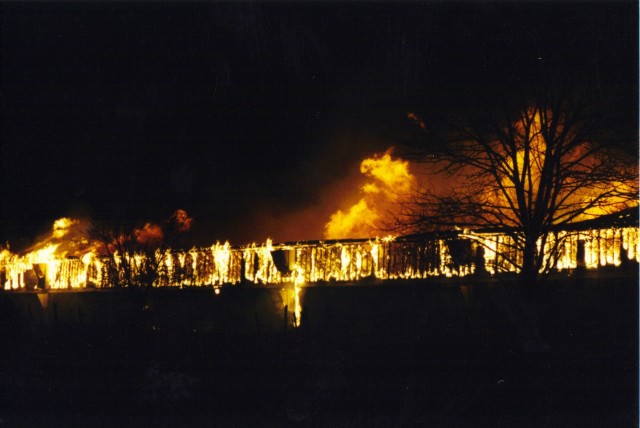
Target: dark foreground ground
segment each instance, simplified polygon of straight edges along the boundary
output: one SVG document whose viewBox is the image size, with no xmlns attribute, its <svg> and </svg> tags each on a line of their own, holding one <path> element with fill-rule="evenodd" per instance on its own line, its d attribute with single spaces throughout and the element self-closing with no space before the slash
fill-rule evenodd
<svg viewBox="0 0 640 428">
<path fill-rule="evenodd" d="M 206 289 L 88 292 L 67 295 L 51 293 L 44 308 L 34 294 L 0 294 L 0 427 L 31 426 L 296 427 L 638 427 L 638 277 L 633 275 L 624 277 L 551 281 L 542 288 L 531 310 L 517 302 L 508 283 L 442 284 L 418 283 L 340 287 L 329 286 L 306 289 L 303 298 L 305 309 L 302 328 L 285 330 L 281 290 L 226 289 L 218 296 Z M 532 313 L 537 319 L 541 337 L 551 347 L 522 350 L 533 328 L 522 313 Z"/>
</svg>

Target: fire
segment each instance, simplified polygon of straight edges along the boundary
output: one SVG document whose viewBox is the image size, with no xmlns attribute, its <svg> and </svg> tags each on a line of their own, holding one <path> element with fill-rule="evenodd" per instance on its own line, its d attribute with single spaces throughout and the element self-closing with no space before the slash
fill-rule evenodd
<svg viewBox="0 0 640 428">
<path fill-rule="evenodd" d="M 366 198 L 362 198 L 345 212 L 339 210 L 332 214 L 329 221 L 325 226 L 325 237 L 328 239 L 338 239 L 356 236 L 360 237 L 371 235 L 375 229 L 375 223 L 379 221 L 380 215 L 375 206 L 370 206 Z"/>
<path fill-rule="evenodd" d="M 115 287 L 113 267 L 130 269 L 136 275 L 145 275 L 150 267 L 156 270 L 153 282 L 134 281 L 123 286 L 148 285 L 158 287 L 211 286 L 215 294 L 220 294 L 220 287 L 242 283 L 257 286 L 282 286 L 284 304 L 292 309 L 294 327 L 300 325 L 302 314 L 302 289 L 310 284 L 329 282 L 353 283 L 367 278 L 379 280 L 418 279 L 472 275 L 480 268 L 491 274 L 516 271 L 521 257 L 512 238 L 505 234 L 458 231 L 443 235 L 357 239 L 276 244 L 269 239 L 265 243 L 234 247 L 228 242 L 215 244 L 209 247 L 180 251 L 159 247 L 154 252 L 114 253 L 111 258 L 100 253 L 87 237 L 74 232 L 84 222 L 72 219 L 60 219 L 55 222 L 49 235 L 24 255 L 13 254 L 8 248 L 0 248 L 0 283 L 5 290 L 106 288 Z M 555 271 L 570 271 L 579 267 L 594 269 L 604 266 L 619 266 L 629 262 L 640 262 L 640 228 L 627 221 L 620 226 L 552 232 L 544 247 L 545 263 Z M 134 233 L 135 239 L 144 243 L 159 237 L 159 230 L 149 223 Z"/>
<path fill-rule="evenodd" d="M 228 283 L 230 279 L 229 276 L 229 266 L 231 257 L 230 245 L 228 241 L 221 245 L 217 243 L 210 248 L 216 270 L 210 278 L 210 282 L 213 284 L 219 284 Z M 197 260 L 194 256 L 194 263 Z"/>
<path fill-rule="evenodd" d="M 71 227 L 80 223 L 80 221 L 76 219 L 64 218 L 56 219 L 53 224 L 53 228 L 52 237 L 58 239 L 64 238 L 68 234 Z"/>
<path fill-rule="evenodd" d="M 46 284 L 50 288 L 81 287 L 86 283 L 86 264 L 98 245 L 87 237 L 89 226 L 88 222 L 80 219 L 64 218 L 55 220 L 49 233 L 22 255 L 11 253 L 8 248 L 2 250 L 0 254 L 0 274 L 2 286 L 5 290 L 22 289 L 27 287 L 38 288 Z"/>
<path fill-rule="evenodd" d="M 562 163 L 572 163 L 573 174 L 566 174 L 562 177 L 564 189 L 557 197 L 564 201 L 557 207 L 555 215 L 558 218 L 580 207 L 585 207 L 584 211 L 571 220 L 579 221 L 617 212 L 630 207 L 629 197 L 622 196 L 637 193 L 637 182 L 609 181 L 605 183 L 591 183 L 587 186 L 580 183 L 580 174 L 589 174 L 601 165 L 601 158 L 590 154 L 591 150 L 587 143 L 576 146 L 562 154 Z M 517 185 L 513 176 L 520 178 L 525 193 L 533 195 L 532 199 L 535 200 L 542 187 L 541 179 L 547 153 L 547 146 L 544 135 L 540 109 L 531 108 L 516 123 L 517 134 L 514 138 L 521 148 L 515 153 L 514 159 L 504 155 L 509 160 L 499 168 L 510 173 L 500 175 L 500 186 L 484 196 L 496 206 L 508 208 L 501 210 L 502 217 L 506 218 L 510 212 L 509 207 L 512 202 L 518 200 L 516 192 Z M 556 135 L 560 135 L 564 130 L 564 125 L 561 121 L 557 126 Z M 501 144 L 497 143 L 491 148 L 500 154 Z"/>
<path fill-rule="evenodd" d="M 0 283 L 5 290 L 31 288 L 80 288 L 103 283 L 114 278 L 109 275 L 109 270 L 120 269 L 125 262 L 134 274 L 141 275 L 154 264 L 149 258 L 149 254 L 138 253 L 124 254 L 118 251 L 118 245 L 128 238 L 123 235 L 114 236 L 113 242 L 103 242 L 92 237 L 90 231 L 92 227 L 88 220 L 63 217 L 54 221 L 50 232 L 23 254 L 12 254 L 8 247 L 0 250 Z M 151 253 L 153 258 L 153 251 L 165 237 L 165 228 L 174 233 L 186 231 L 191 227 L 192 221 L 184 210 L 177 210 L 169 219 L 167 224 L 164 228 L 154 223 L 147 223 L 142 227 L 133 230 L 132 236 L 135 242 Z M 181 269 L 189 271 L 187 264 L 191 264 L 191 271 L 196 264 L 192 253 L 188 263 L 185 256 L 181 258 Z M 165 258 L 169 272 L 172 267 L 167 256 L 157 249 L 155 257 L 159 260 Z M 112 256 L 112 262 L 105 261 L 105 251 Z M 165 285 L 159 282 L 153 285 Z"/>
<path fill-rule="evenodd" d="M 295 314 L 294 326 L 299 327 L 301 322 L 302 309 L 300 297 L 301 286 L 304 284 L 304 272 L 302 268 L 297 264 L 295 264 L 294 267 L 293 281 L 294 285 L 294 316 Z"/>
<path fill-rule="evenodd" d="M 375 156 L 362 161 L 360 169 L 363 174 L 371 178 L 378 180 L 383 186 L 382 191 L 386 192 L 389 197 L 395 196 L 399 193 L 405 193 L 410 191 L 415 182 L 415 177 L 409 172 L 409 162 L 398 159 L 391 159 L 392 148 L 380 156 Z"/>
<path fill-rule="evenodd" d="M 411 191 L 416 186 L 416 178 L 410 171 L 409 162 L 391 157 L 392 148 L 381 155 L 375 155 L 362 161 L 360 165 L 360 171 L 369 181 L 360 188 L 361 197 L 355 204 L 344 210 L 339 209 L 331 216 L 329 221 L 325 226 L 325 239 L 338 239 L 374 236 L 379 230 L 379 223 L 388 218 L 387 211 L 390 205 L 403 195 Z"/>
<path fill-rule="evenodd" d="M 476 266 L 470 259 L 456 260 L 456 253 L 452 251 L 451 243 L 463 239 L 473 255 L 479 247 L 483 248 L 484 268 L 491 274 L 517 271 L 513 262 L 519 260 L 512 237 L 497 233 L 476 233 L 467 231 L 448 238 L 411 239 L 387 237 L 382 239 L 288 244 L 275 244 L 269 240 L 261 245 L 253 244 L 243 247 L 232 247 L 228 242 L 215 244 L 210 247 L 185 251 L 170 250 L 154 255 L 160 262 L 158 268 L 161 273 L 152 286 L 211 286 L 215 288 L 244 281 L 258 285 L 292 284 L 294 296 L 290 304 L 298 321 L 301 315 L 300 290 L 306 284 L 326 281 L 353 282 L 366 278 L 389 279 L 411 279 L 444 276 L 466 276 L 474 273 Z M 60 244 L 50 243 L 22 256 L 11 253 L 7 248 L 0 251 L 0 270 L 5 291 L 31 288 L 85 288 L 91 285 L 100 288 L 112 287 L 106 267 L 107 259 L 93 251 L 79 257 L 66 257 L 59 252 Z M 561 231 L 552 233 L 545 251 L 547 263 L 558 270 L 574 269 L 583 264 L 586 269 L 596 269 L 602 266 L 618 266 L 627 261 L 640 262 L 640 234 L 637 226 L 582 230 L 573 232 Z M 127 260 L 134 269 L 140 269 L 147 261 L 148 255 L 141 254 L 129 255 L 115 254 L 117 264 Z M 281 272 L 275 264 L 273 254 L 278 251 L 286 253 L 286 269 Z"/>
</svg>

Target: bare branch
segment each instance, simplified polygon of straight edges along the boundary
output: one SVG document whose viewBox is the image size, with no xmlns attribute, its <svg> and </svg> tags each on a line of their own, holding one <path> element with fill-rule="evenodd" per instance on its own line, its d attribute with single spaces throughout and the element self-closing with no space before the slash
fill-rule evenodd
<svg viewBox="0 0 640 428">
<path fill-rule="evenodd" d="M 606 121 L 596 114 L 585 94 L 569 90 L 568 85 L 558 84 L 517 110 L 510 110 L 501 105 L 492 122 L 457 117 L 443 132 L 425 135 L 430 142 L 427 150 L 420 151 L 418 145 L 413 148 L 412 159 L 434 167 L 434 171 L 447 177 L 464 177 L 464 184 L 445 194 L 431 188 L 423 189 L 402 201 L 400 213 L 395 220 L 398 229 L 412 232 L 448 229 L 490 227 L 507 231 L 513 238 L 518 251 L 523 252 L 521 264 L 513 257 L 508 261 L 531 277 L 553 268 L 563 241 L 559 239 L 549 240 L 549 234 L 554 227 L 634 205 L 638 203 L 638 168 L 634 159 L 628 162 L 603 142 Z"/>
</svg>

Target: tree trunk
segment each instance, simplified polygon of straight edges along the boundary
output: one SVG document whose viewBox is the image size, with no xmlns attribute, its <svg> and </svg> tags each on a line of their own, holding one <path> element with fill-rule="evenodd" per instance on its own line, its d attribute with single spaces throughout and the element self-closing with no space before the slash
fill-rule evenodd
<svg viewBox="0 0 640 428">
<path fill-rule="evenodd" d="M 524 244 L 522 269 L 520 273 L 520 283 L 523 293 L 523 297 L 530 298 L 535 291 L 539 274 L 539 268 L 537 264 L 538 253 L 537 250 L 537 239 L 525 238 L 525 244 Z"/>
<path fill-rule="evenodd" d="M 541 352 L 549 350 L 549 345 L 541 337 L 536 306 L 536 296 L 539 273 L 537 243 L 537 239 L 532 239 L 526 238 L 523 253 L 523 262 L 519 280 L 515 292 L 508 296 L 507 303 L 513 305 L 513 310 L 512 319 L 517 329 L 520 339 L 522 348 L 524 352 Z"/>
</svg>

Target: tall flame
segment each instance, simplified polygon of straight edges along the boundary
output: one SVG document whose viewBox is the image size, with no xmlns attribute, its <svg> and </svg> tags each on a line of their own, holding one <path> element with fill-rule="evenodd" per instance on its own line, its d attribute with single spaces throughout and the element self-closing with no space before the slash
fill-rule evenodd
<svg viewBox="0 0 640 428">
<path fill-rule="evenodd" d="M 70 258 L 79 259 L 86 265 L 90 259 L 89 255 L 96 249 L 97 245 L 87 238 L 88 222 L 79 219 L 61 218 L 54 221 L 50 232 L 21 256 L 10 252 L 8 248 L 1 251 L 0 256 L 0 265 L 4 265 L 3 274 L 3 288 L 7 290 L 24 288 L 27 283 L 34 287 L 45 282 L 52 288 L 69 287 L 84 285 L 86 278 L 86 270 L 82 268 L 75 269 L 69 277 L 63 277 L 59 272 L 68 270 L 66 259 Z"/>
<path fill-rule="evenodd" d="M 337 210 L 330 218 L 326 225 L 324 234 L 326 239 L 336 239 L 370 237 L 380 233 L 380 223 L 387 219 L 387 211 L 391 203 L 395 202 L 397 198 L 411 191 L 416 186 L 416 178 L 410 171 L 409 162 L 391 156 L 392 148 L 382 155 L 378 154 L 363 160 L 360 165 L 360 172 L 369 180 L 359 189 L 362 196 L 358 201 L 349 208 Z"/>
</svg>

